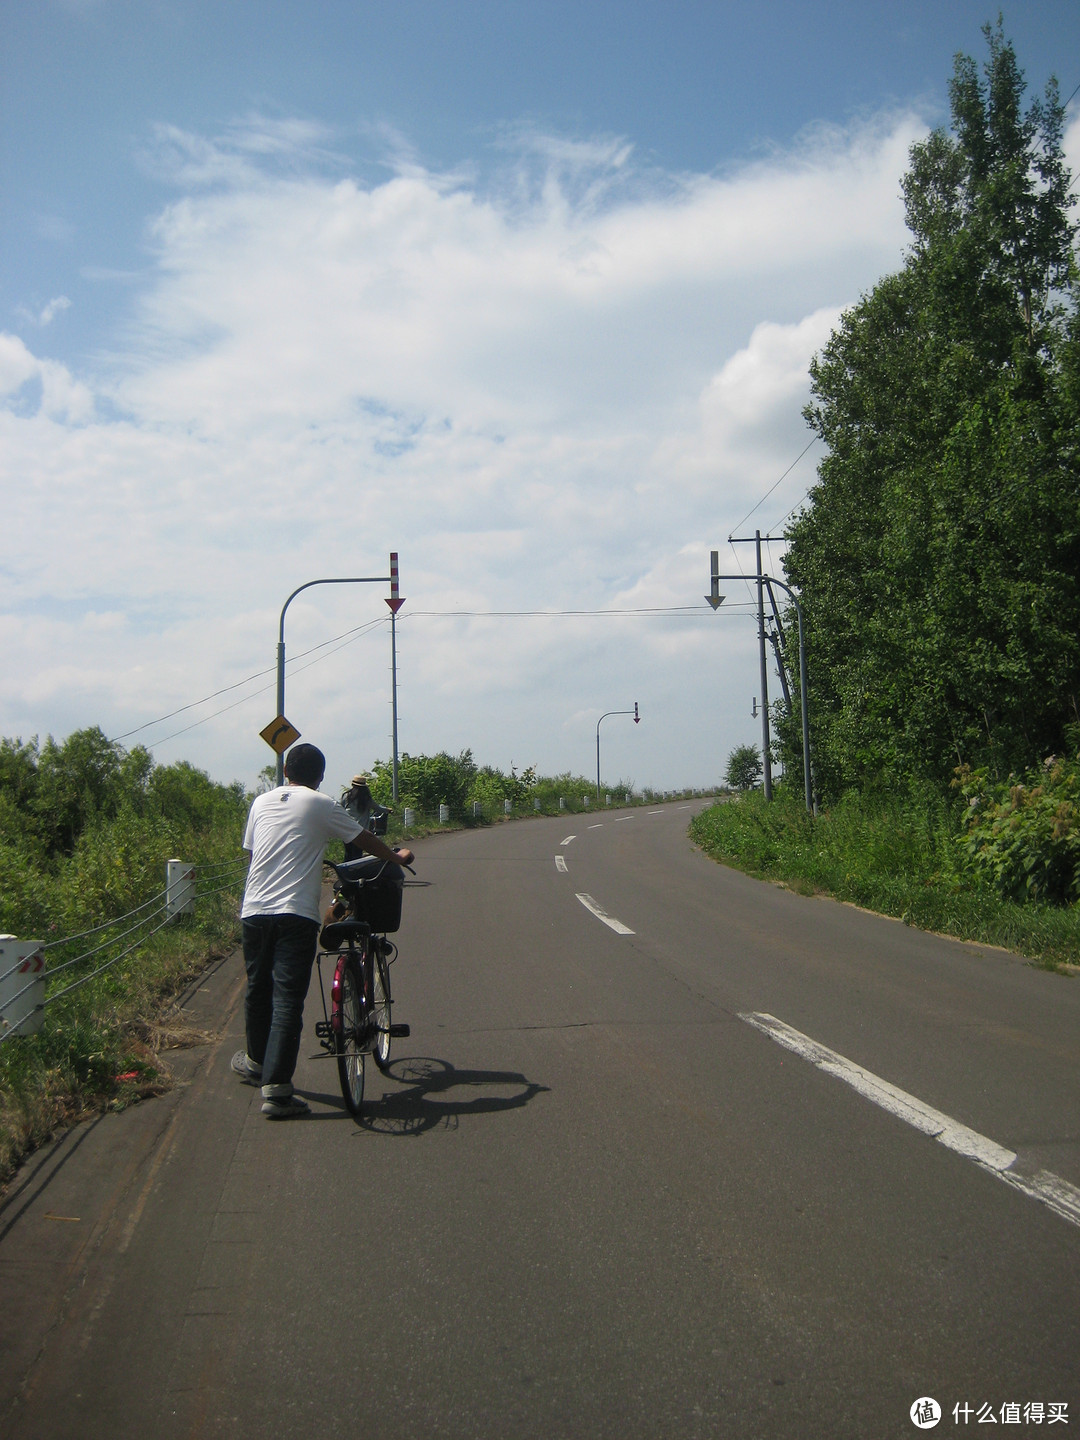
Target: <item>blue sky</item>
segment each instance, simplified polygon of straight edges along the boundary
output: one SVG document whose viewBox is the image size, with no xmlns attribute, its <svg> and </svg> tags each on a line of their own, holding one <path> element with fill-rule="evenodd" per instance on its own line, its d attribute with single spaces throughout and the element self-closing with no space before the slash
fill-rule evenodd
<svg viewBox="0 0 1080 1440">
<path fill-rule="evenodd" d="M 284 594 L 317 574 L 370 573 L 393 547 L 402 555 L 402 746 L 413 751 L 471 746 L 481 761 L 588 771 L 596 715 L 638 698 L 647 723 L 611 740 L 611 772 L 663 787 L 713 781 L 732 745 L 756 738 L 749 706 L 758 689 L 753 628 L 745 613 L 538 620 L 420 614 L 446 610 L 631 609 L 696 604 L 707 584 L 707 558 L 805 446 L 806 365 L 842 309 L 903 258 L 898 192 L 908 145 L 947 116 L 946 84 L 957 48 L 982 57 L 982 4 L 422 3 L 196 3 L 192 0 L 9 0 L 0 11 L 3 212 L 0 216 L 0 445 L 12 530 L 0 572 L 1 734 L 46 734 L 96 722 L 118 736 L 266 667 Z M 289 717 L 329 751 L 333 779 L 388 752 L 386 627 L 373 629 L 290 683 Z M 254 736 L 273 706 L 255 683 L 138 734 L 162 760 L 188 757 L 222 778 L 252 779 L 269 754 Z M 1031 0 L 1004 18 L 1033 91 L 1056 69 L 1064 96 L 1080 84 L 1080 6 Z M 379 601 L 342 586 L 290 611 L 290 653 L 377 620 Z M 775 528 L 813 481 L 812 450 L 754 515 Z"/>
</svg>

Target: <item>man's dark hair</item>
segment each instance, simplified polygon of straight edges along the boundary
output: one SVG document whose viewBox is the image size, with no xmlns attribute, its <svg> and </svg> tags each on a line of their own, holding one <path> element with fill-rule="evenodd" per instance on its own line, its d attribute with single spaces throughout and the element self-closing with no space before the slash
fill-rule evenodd
<svg viewBox="0 0 1080 1440">
<path fill-rule="evenodd" d="M 295 783 L 315 790 L 324 778 L 326 764 L 324 754 L 314 745 L 303 743 L 294 746 L 289 752 L 285 760 L 284 771 L 287 778 Z"/>
</svg>

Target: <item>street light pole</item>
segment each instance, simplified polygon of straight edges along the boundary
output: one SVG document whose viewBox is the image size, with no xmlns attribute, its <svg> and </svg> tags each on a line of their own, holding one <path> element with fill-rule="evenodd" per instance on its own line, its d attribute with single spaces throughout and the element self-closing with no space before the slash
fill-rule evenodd
<svg viewBox="0 0 1080 1440">
<path fill-rule="evenodd" d="M 785 582 L 762 573 L 759 566 L 757 578 L 759 590 L 765 585 L 777 585 L 788 594 L 796 608 L 798 624 L 800 690 L 803 755 L 804 793 L 806 809 L 813 813 L 809 730 L 808 721 L 807 671 L 805 652 L 804 623 L 801 604 L 794 590 Z M 705 597 L 715 612 L 725 598 L 719 594 L 718 585 L 720 580 L 746 580 L 746 575 L 722 575 L 718 573 L 717 552 L 712 552 L 713 564 L 711 579 L 711 593 Z M 766 798 L 772 798 L 768 792 Z"/>
<path fill-rule="evenodd" d="M 619 715 L 624 714 L 633 715 L 634 723 L 638 724 L 640 720 L 638 702 L 635 701 L 633 710 L 623 710 L 605 713 L 597 720 L 596 733 L 597 775 L 596 787 L 597 801 L 599 805 L 601 789 L 600 735 L 600 725 L 602 720 L 612 715 Z"/>
<path fill-rule="evenodd" d="M 316 585 L 356 583 L 387 583 L 391 577 L 386 576 L 374 577 L 345 577 L 323 578 L 310 581 L 296 588 L 288 597 L 281 610 L 279 624 L 279 638 L 277 648 L 277 715 L 285 717 L 285 652 L 284 629 L 286 612 L 293 599 L 303 591 Z M 277 786 L 284 784 L 284 755 L 280 752 L 277 757 Z"/>
</svg>

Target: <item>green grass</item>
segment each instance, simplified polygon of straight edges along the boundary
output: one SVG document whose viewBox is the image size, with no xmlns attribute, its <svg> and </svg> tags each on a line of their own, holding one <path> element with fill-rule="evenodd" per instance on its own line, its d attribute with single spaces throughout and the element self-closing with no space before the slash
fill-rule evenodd
<svg viewBox="0 0 1080 1440">
<path fill-rule="evenodd" d="M 202 1038 L 188 1031 L 179 1017 L 170 1015 L 171 1002 L 215 957 L 229 952 L 239 941 L 238 887 L 201 901 L 197 917 L 175 923 L 101 975 L 46 1008 L 42 1029 L 35 1035 L 11 1037 L 0 1046 L 0 1185 L 8 1180 L 22 1159 L 65 1125 L 89 1113 L 123 1108 L 137 1100 L 168 1089 L 171 1082 L 162 1051 Z"/>
<path fill-rule="evenodd" d="M 784 883 L 803 894 L 823 893 L 897 918 L 925 930 L 1009 948 L 1048 967 L 1080 963 L 1080 908 L 1004 900 L 986 889 L 964 868 L 955 838 L 959 831 L 955 810 L 948 800 L 928 788 L 900 796 L 849 794 L 814 820 L 798 798 L 780 789 L 769 804 L 758 790 L 705 811 L 691 823 L 691 836 L 712 858 L 760 877 Z"/>
</svg>

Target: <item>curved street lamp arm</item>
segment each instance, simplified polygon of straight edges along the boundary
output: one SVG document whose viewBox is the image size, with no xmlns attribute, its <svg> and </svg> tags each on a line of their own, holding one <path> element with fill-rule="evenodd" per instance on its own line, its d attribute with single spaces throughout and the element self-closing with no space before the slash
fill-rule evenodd
<svg viewBox="0 0 1080 1440">
<path fill-rule="evenodd" d="M 344 577 L 322 578 L 309 581 L 298 587 L 288 596 L 281 610 L 279 624 L 279 639 L 277 649 L 277 681 L 276 686 L 278 715 L 284 716 L 285 690 L 285 653 L 284 630 L 286 612 L 293 599 L 303 591 L 317 585 L 355 583 L 391 583 L 392 576 L 375 576 L 373 577 Z M 277 758 L 277 784 L 282 785 L 284 777 L 284 756 L 280 753 Z"/>
<path fill-rule="evenodd" d="M 279 625 L 279 643 L 284 643 L 284 625 L 286 612 L 293 599 L 302 591 L 317 585 L 328 584 L 357 583 L 390 583 L 391 576 L 377 576 L 375 577 L 340 577 L 316 579 L 308 582 L 298 587 L 288 596 L 281 610 Z"/>
<path fill-rule="evenodd" d="M 606 712 L 599 717 L 596 727 L 597 774 L 596 791 L 598 805 L 600 800 L 601 786 L 600 751 L 600 725 L 603 719 L 613 715 L 633 715 L 637 724 L 639 718 L 637 701 L 634 708 L 630 709 Z"/>
</svg>

